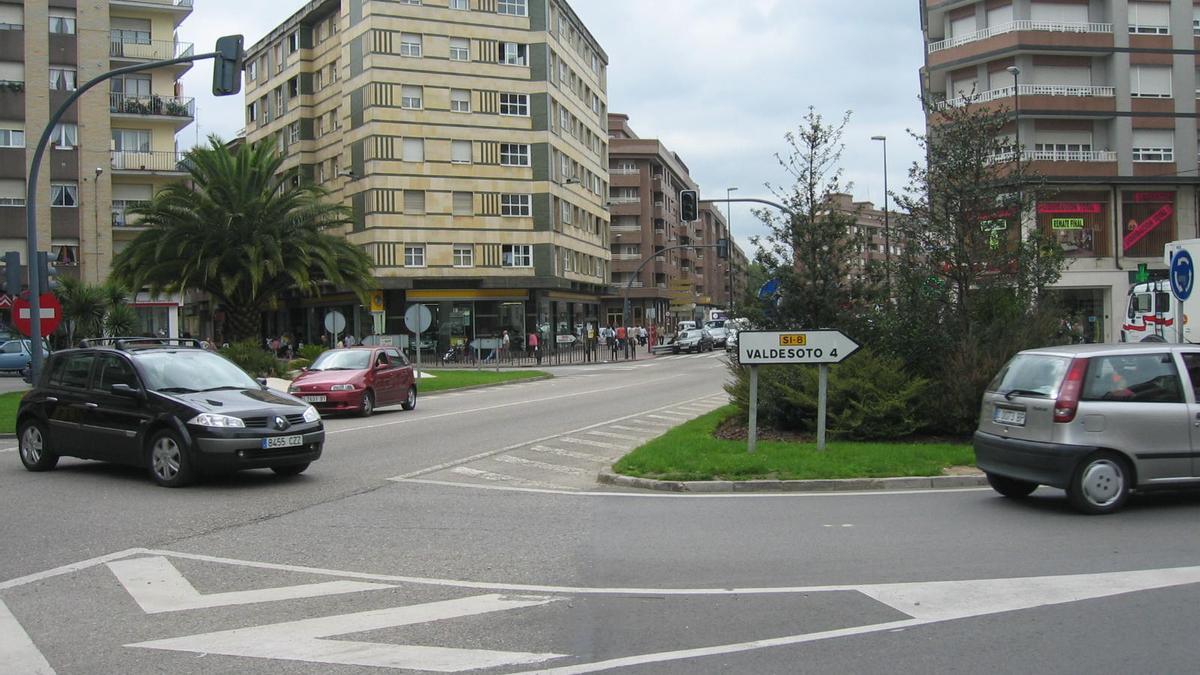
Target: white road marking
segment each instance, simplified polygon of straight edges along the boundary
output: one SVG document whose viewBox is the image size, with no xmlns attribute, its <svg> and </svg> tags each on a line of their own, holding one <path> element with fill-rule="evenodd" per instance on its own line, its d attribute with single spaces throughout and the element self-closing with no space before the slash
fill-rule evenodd
<svg viewBox="0 0 1200 675">
<path fill-rule="evenodd" d="M 149 614 L 205 608 L 250 604 L 392 588 L 388 585 L 357 582 L 341 581 L 209 594 L 200 594 L 165 557 L 158 556 L 122 560 L 106 563 L 116 578 L 142 609 Z"/>
<path fill-rule="evenodd" d="M 607 458 L 591 454 L 542 445 L 534 445 L 528 449 L 532 451 L 587 461 L 602 462 L 609 462 Z"/>
<path fill-rule="evenodd" d="M 150 553 L 146 548 L 130 548 L 124 550 L 65 565 L 40 572 L 0 582 L 0 591 L 22 586 L 39 581 L 83 570 L 133 555 Z"/>
<path fill-rule="evenodd" d="M 6 672 L 34 675 L 51 675 L 55 672 L 24 629 L 4 603 L 0 600 L 0 662 Z"/>
<path fill-rule="evenodd" d="M 0 448 L 0 453 L 4 453 L 13 452 L 19 450 L 19 445 L 18 447 L 2 448 Z"/>
<path fill-rule="evenodd" d="M 653 434 L 657 434 L 662 427 L 656 426 L 652 428 L 638 427 L 632 427 L 624 425 L 617 425 L 615 424 L 610 426 L 610 428 L 619 429 L 627 431 L 639 432 L 645 434 L 649 433 Z"/>
<path fill-rule="evenodd" d="M 571 467 L 528 459 L 511 455 L 500 455 L 493 458 L 496 461 L 515 465 L 531 467 L 543 470 L 559 473 L 579 476 L 589 473 L 589 471 L 575 467 Z"/>
<path fill-rule="evenodd" d="M 598 430 L 593 430 L 586 432 L 587 434 L 611 438 L 636 442 L 641 442 L 642 439 L 639 437 Z"/>
<path fill-rule="evenodd" d="M 561 654 L 494 651 L 322 639 L 336 636 L 544 605 L 559 599 L 546 597 L 516 597 L 500 595 L 483 595 L 452 600 L 293 621 L 124 645 L 128 647 L 319 663 L 448 672 L 538 663 L 566 656 Z"/>
<path fill-rule="evenodd" d="M 681 420 L 657 414 L 648 414 L 644 416 L 646 417 L 656 419 L 664 420 L 669 422 L 676 423 Z"/>
<path fill-rule="evenodd" d="M 565 494 L 570 492 L 554 484 L 519 478 L 514 476 L 460 466 L 452 469 L 452 473 L 495 482 L 510 482 L 530 487 L 524 488 L 516 488 L 506 486 L 502 489 L 518 490 L 531 489 L 551 489 L 560 490 Z M 468 485 L 470 484 L 451 483 L 446 485 Z M 497 486 L 477 486 L 481 487 L 499 487 Z"/>
<path fill-rule="evenodd" d="M 504 486 L 484 485 L 416 478 L 389 479 L 398 482 L 412 483 L 460 488 L 502 490 L 543 494 L 555 494 L 575 496 L 674 499 L 775 499 L 874 496 L 919 495 L 965 492 L 989 492 L 993 490 L 989 487 L 951 488 L 902 490 L 887 491 L 883 490 L 856 491 L 804 492 L 772 493 L 688 493 L 649 491 L 627 492 L 605 491 L 586 491 L 575 488 L 565 488 L 561 485 L 545 484 L 540 488 L 521 488 Z"/>
<path fill-rule="evenodd" d="M 557 439 L 561 442 L 565 442 L 613 450 L 627 450 L 631 447 L 627 445 L 593 440 L 568 436 L 564 436 Z"/>
</svg>

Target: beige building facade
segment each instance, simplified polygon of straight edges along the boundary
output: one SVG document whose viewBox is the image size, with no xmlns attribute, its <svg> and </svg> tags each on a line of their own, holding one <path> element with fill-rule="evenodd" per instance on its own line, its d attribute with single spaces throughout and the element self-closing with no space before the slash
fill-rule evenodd
<svg viewBox="0 0 1200 675">
<path fill-rule="evenodd" d="M 410 341 L 403 314 L 416 303 L 430 310 L 433 322 L 422 342 L 441 349 L 497 339 L 505 330 L 519 347 L 534 331 L 547 346 L 599 319 L 600 297 L 609 279 L 608 144 L 605 131 L 607 56 L 566 2 L 513 0 L 423 0 L 419 2 L 361 2 L 357 0 L 324 0 L 310 3 L 246 51 L 246 141 L 276 143 L 296 177 L 324 187 L 351 209 L 353 222 L 342 234 L 370 254 L 376 266 L 377 301 L 365 307 L 346 294 L 295 300 L 269 321 L 268 332 L 291 332 L 312 341 L 324 330 L 325 316 L 335 310 L 344 315 L 355 338 L 379 333 Z"/>
</svg>

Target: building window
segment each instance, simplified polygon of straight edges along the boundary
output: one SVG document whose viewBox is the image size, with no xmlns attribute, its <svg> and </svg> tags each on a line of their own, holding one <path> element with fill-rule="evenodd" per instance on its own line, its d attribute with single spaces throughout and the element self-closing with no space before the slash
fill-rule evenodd
<svg viewBox="0 0 1200 675">
<path fill-rule="evenodd" d="M 470 8 L 469 4 L 469 0 L 450 0 L 450 9 L 457 10 L 461 10 L 468 11 Z"/>
<path fill-rule="evenodd" d="M 1136 162 L 1170 162 L 1174 161 L 1173 147 L 1174 143 L 1174 131 L 1169 129 L 1133 129 L 1132 160 Z"/>
<path fill-rule="evenodd" d="M 530 166 L 530 146 L 527 144 L 514 144 L 502 143 L 500 146 L 500 164 L 504 166 Z"/>
<path fill-rule="evenodd" d="M 1135 65 L 1130 68 L 1131 96 L 1136 97 L 1159 98 L 1172 98 L 1172 68 L 1168 66 L 1157 66 Z"/>
<path fill-rule="evenodd" d="M 502 266 L 506 267 L 529 268 L 533 266 L 532 251 L 532 245 L 502 245 Z"/>
<path fill-rule="evenodd" d="M 78 206 L 78 186 L 74 183 L 51 183 L 51 205 L 55 207 L 74 207 Z"/>
<path fill-rule="evenodd" d="M 527 194 L 501 194 L 501 216 L 518 216 L 527 217 L 531 215 L 531 196 Z"/>
<path fill-rule="evenodd" d="M 1165 3 L 1128 2 L 1129 33 L 1137 34 L 1169 35 L 1170 31 L 1169 5 Z"/>
<path fill-rule="evenodd" d="M 498 0 L 497 7 L 497 13 L 502 14 L 516 16 L 527 16 L 527 11 L 526 0 Z"/>
<path fill-rule="evenodd" d="M 300 47 L 299 32 L 297 31 L 290 34 L 287 42 L 289 55 L 297 52 Z"/>
<path fill-rule="evenodd" d="M 473 193 L 469 192 L 452 192 L 452 203 L 453 215 L 460 216 L 468 216 L 473 215 Z"/>
<path fill-rule="evenodd" d="M 76 124 L 72 123 L 58 123 L 52 131 L 51 141 L 54 147 L 58 149 L 70 149 L 78 146 L 78 128 Z M 147 151 L 148 149 L 148 131 L 147 134 Z"/>
<path fill-rule="evenodd" d="M 405 245 L 404 262 L 405 267 L 425 267 L 425 249 L 424 245 Z"/>
<path fill-rule="evenodd" d="M 424 153 L 424 140 L 420 138 L 404 138 L 402 149 L 402 160 L 408 162 L 422 162 L 425 160 Z"/>
<path fill-rule="evenodd" d="M 566 224 L 570 224 L 572 221 L 572 205 L 565 200 L 560 202 L 561 223 Z"/>
<path fill-rule="evenodd" d="M 246 81 L 252 82 L 256 80 L 257 76 L 257 60 L 251 60 L 245 64 Z"/>
<path fill-rule="evenodd" d="M 132 97 L 146 97 L 151 96 L 152 90 L 152 78 L 147 75 L 126 75 L 114 77 L 110 81 L 110 92 Z"/>
<path fill-rule="evenodd" d="M 469 55 L 470 41 L 466 38 L 450 38 L 449 56 L 450 60 L 461 61 L 469 61 Z"/>
<path fill-rule="evenodd" d="M 1122 191 L 1121 214 L 1125 225 L 1117 241 L 1125 255 L 1131 257 L 1156 257 L 1161 259 L 1165 244 L 1176 239 L 1177 216 L 1176 193 L 1168 190 L 1156 190 L 1138 191 Z"/>
<path fill-rule="evenodd" d="M 422 57 L 422 36 L 418 34 L 401 33 L 400 55 L 408 57 Z"/>
<path fill-rule="evenodd" d="M 473 259 L 473 246 L 467 245 L 454 245 L 453 250 L 453 266 L 460 268 L 468 268 L 474 266 Z"/>
<path fill-rule="evenodd" d="M 299 121 L 288 124 L 288 140 L 289 144 L 293 144 L 298 143 L 301 139 L 301 129 Z"/>
<path fill-rule="evenodd" d="M 501 93 L 500 98 L 499 110 L 501 115 L 516 116 L 528 116 L 529 98 L 527 94 Z"/>
<path fill-rule="evenodd" d="M 451 89 L 450 94 L 450 108 L 452 112 L 467 113 L 471 112 L 470 92 L 467 90 L 455 89 Z"/>
<path fill-rule="evenodd" d="M 498 59 L 499 63 L 510 65 L 527 66 L 527 45 L 509 42 L 503 42 L 499 44 Z"/>
<path fill-rule="evenodd" d="M 74 10 L 59 8 L 51 8 L 49 11 L 49 33 L 54 34 L 61 34 L 72 35 L 76 34 L 76 18 Z"/>
<path fill-rule="evenodd" d="M 74 91 L 76 88 L 76 69 L 67 67 L 52 67 L 49 69 L 50 79 L 50 87 L 53 90 L 66 91 Z"/>
<path fill-rule="evenodd" d="M 468 164 L 472 163 L 472 145 L 471 141 L 463 140 L 452 140 L 451 145 L 452 155 L 451 159 L 452 163 L 459 164 Z"/>
<path fill-rule="evenodd" d="M 423 92 L 422 87 L 418 86 L 404 85 L 402 89 L 401 107 L 409 109 L 422 109 L 422 96 Z"/>
<path fill-rule="evenodd" d="M 21 129 L 4 127 L 0 127 L 0 147 L 11 148 L 21 148 L 25 147 L 25 132 Z"/>
<path fill-rule="evenodd" d="M 0 179 L 0 207 L 20 207 L 25 205 L 25 193 L 26 195 L 25 183 L 23 179 Z"/>
<path fill-rule="evenodd" d="M 424 191 L 418 190 L 403 190 L 404 206 L 404 214 L 423 214 L 425 211 L 425 195 Z"/>
</svg>

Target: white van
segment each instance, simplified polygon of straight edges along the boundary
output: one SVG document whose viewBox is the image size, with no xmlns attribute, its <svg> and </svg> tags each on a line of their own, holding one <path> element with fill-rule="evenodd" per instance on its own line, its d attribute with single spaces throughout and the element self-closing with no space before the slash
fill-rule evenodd
<svg viewBox="0 0 1200 675">
<path fill-rule="evenodd" d="M 1174 306 L 1176 303 L 1171 293 L 1169 280 L 1161 280 L 1135 284 L 1130 288 L 1125 316 L 1121 329 L 1121 342 L 1176 342 L 1176 335 Z"/>
</svg>

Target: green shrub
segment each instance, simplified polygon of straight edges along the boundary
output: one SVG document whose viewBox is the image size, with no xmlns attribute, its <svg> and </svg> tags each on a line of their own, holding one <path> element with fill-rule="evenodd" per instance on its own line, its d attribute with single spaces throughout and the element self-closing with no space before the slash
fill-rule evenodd
<svg viewBox="0 0 1200 675">
<path fill-rule="evenodd" d="M 857 440 L 895 439 L 907 436 L 924 426 L 924 396 L 929 386 L 928 380 L 910 375 L 899 358 L 878 355 L 864 347 L 846 361 L 830 367 L 827 397 L 827 431 L 835 437 Z M 793 366 L 759 366 L 758 420 L 763 427 L 792 431 L 815 432 L 817 423 L 819 369 L 815 366 Z M 749 411 L 749 369 L 737 368 L 735 381 L 726 387 L 743 414 Z"/>
<path fill-rule="evenodd" d="M 301 359 L 306 359 L 309 363 L 305 365 L 310 365 L 319 355 L 327 349 L 325 346 L 318 344 L 305 344 L 298 351 L 297 356 Z"/>
<path fill-rule="evenodd" d="M 312 361 L 306 358 L 295 358 L 288 362 L 286 367 L 288 371 L 296 371 L 311 365 Z"/>
<path fill-rule="evenodd" d="M 242 341 L 230 345 L 220 350 L 221 354 L 232 361 L 253 376 L 258 377 L 277 376 L 282 373 L 281 363 L 278 359 L 265 350 L 255 341 Z"/>
</svg>

